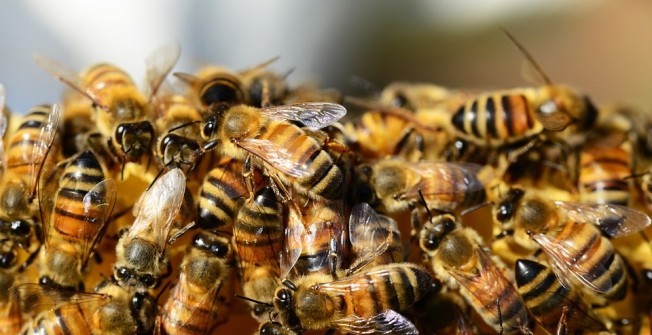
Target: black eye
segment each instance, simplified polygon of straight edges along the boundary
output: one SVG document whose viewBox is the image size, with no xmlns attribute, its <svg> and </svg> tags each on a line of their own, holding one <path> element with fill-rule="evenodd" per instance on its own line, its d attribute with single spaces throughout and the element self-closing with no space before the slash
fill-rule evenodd
<svg viewBox="0 0 652 335">
<path fill-rule="evenodd" d="M 130 279 L 132 276 L 131 271 L 128 269 L 124 267 L 120 267 L 122 268 L 118 268 L 115 272 L 116 278 L 123 281 Z"/>
<path fill-rule="evenodd" d="M 11 267 L 15 262 L 16 258 L 14 253 L 12 251 L 0 253 L 0 268 L 7 269 Z"/>
<path fill-rule="evenodd" d="M 290 298 L 290 292 L 286 289 L 282 289 L 278 291 L 276 297 L 282 302 L 289 302 Z"/>
<path fill-rule="evenodd" d="M 256 304 L 253 309 L 253 313 L 257 316 L 260 316 L 264 314 L 264 313 L 268 311 L 268 307 L 264 305 L 260 304 Z"/>
<path fill-rule="evenodd" d="M 153 275 L 149 274 L 145 274 L 141 276 L 140 275 L 139 280 L 140 282 L 147 287 L 150 287 L 156 284 L 156 279 Z"/>
<path fill-rule="evenodd" d="M 12 222 L 11 223 L 10 231 L 12 235 L 21 236 L 27 236 L 30 232 L 30 224 L 25 221 L 21 220 L 17 220 Z"/>
<path fill-rule="evenodd" d="M 214 244 L 210 246 L 210 252 L 216 256 L 217 257 L 222 258 L 227 254 L 229 250 L 228 245 L 227 245 L 220 243 L 214 243 Z"/>
<path fill-rule="evenodd" d="M 203 133 L 204 137 L 210 137 L 214 135 L 216 128 L 215 120 L 212 118 L 208 120 L 207 120 L 203 128 Z"/>
<path fill-rule="evenodd" d="M 269 322 L 261 326 L 259 334 L 262 335 L 268 335 L 279 334 L 278 330 L 281 326 L 280 324 L 276 323 Z"/>
<path fill-rule="evenodd" d="M 652 270 L 648 269 L 643 269 L 642 272 L 643 277 L 648 284 L 652 283 Z"/>
<path fill-rule="evenodd" d="M 195 248 L 202 249 L 206 249 L 208 246 L 207 242 L 205 241 L 205 237 L 203 234 L 199 233 L 194 236 L 192 244 Z"/>
<path fill-rule="evenodd" d="M 513 212 L 514 208 L 513 203 L 509 202 L 504 202 L 499 205 L 496 217 L 499 222 L 504 222 L 508 220 L 513 216 Z"/>
<path fill-rule="evenodd" d="M 121 124 L 116 128 L 115 134 L 115 138 L 117 143 L 122 143 L 124 133 L 126 132 L 126 128 L 125 125 Z"/>
<path fill-rule="evenodd" d="M 399 107 L 403 107 L 407 104 L 408 100 L 405 95 L 404 95 L 401 93 L 397 93 L 393 100 L 391 102 L 392 106 Z"/>
</svg>

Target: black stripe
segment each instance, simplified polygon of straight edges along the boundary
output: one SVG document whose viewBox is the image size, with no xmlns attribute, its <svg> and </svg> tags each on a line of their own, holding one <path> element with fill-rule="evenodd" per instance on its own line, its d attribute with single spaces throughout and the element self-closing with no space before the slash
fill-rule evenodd
<svg viewBox="0 0 652 335">
<path fill-rule="evenodd" d="M 84 197 L 87 193 L 87 191 L 78 189 L 62 188 L 58 191 L 57 196 L 59 197 L 75 201 L 82 201 Z"/>
<path fill-rule="evenodd" d="M 57 322 L 60 326 L 63 334 L 71 334 L 71 330 L 70 329 L 66 323 L 65 317 L 61 314 L 61 308 L 56 308 L 54 311 L 55 317 L 57 321 Z M 81 311 L 79 310 L 79 306 L 77 306 L 77 310 Z"/>
<path fill-rule="evenodd" d="M 322 248 L 318 253 L 312 254 L 302 254 L 297 261 L 295 266 L 299 271 L 303 273 L 312 272 L 316 272 L 322 270 L 326 268 L 328 264 L 328 260 L 329 250 L 326 248 Z"/>
<path fill-rule="evenodd" d="M 529 104 L 527 98 L 523 95 L 519 95 L 522 101 L 526 119 L 527 121 L 528 129 L 532 129 L 534 125 L 534 121 L 531 117 L 530 109 Z"/>
<path fill-rule="evenodd" d="M 472 129 L 472 132 L 476 138 L 482 138 L 480 132 L 479 134 L 478 123 L 479 123 L 478 116 L 478 100 L 474 100 L 471 106 L 471 113 L 470 113 L 472 117 L 470 121 Z"/>
<path fill-rule="evenodd" d="M 378 296 L 378 292 L 376 291 L 376 287 L 374 283 L 374 279 L 370 276 L 369 275 L 365 275 L 364 277 L 367 283 L 366 288 L 364 292 L 368 293 L 373 301 L 374 305 L 374 311 L 375 313 L 379 313 L 383 311 L 383 307 L 381 302 Z M 385 280 L 387 280 L 386 277 Z"/>
<path fill-rule="evenodd" d="M 600 258 L 596 264 L 598 264 L 601 266 L 594 266 L 590 268 L 586 274 L 586 278 L 592 278 L 597 281 L 601 277 L 606 273 L 613 262 L 615 258 L 615 254 L 612 249 L 611 251 L 607 252 Z M 606 283 L 606 285 L 611 285 L 611 283 Z M 602 237 L 599 234 L 598 237 Z"/>
<path fill-rule="evenodd" d="M 495 113 L 495 103 L 493 97 L 488 97 L 487 101 L 485 109 L 486 109 L 486 130 L 489 136 L 487 137 L 498 139 L 496 124 Z"/>
<path fill-rule="evenodd" d="M 398 298 L 398 293 L 395 286 L 392 282 L 391 277 L 388 276 L 387 278 L 384 278 L 384 282 L 385 290 L 387 293 L 389 300 L 389 308 L 399 310 L 403 308 L 400 304 L 400 300 Z"/>
<path fill-rule="evenodd" d="M 77 171 L 75 172 L 69 172 L 65 173 L 62 177 L 64 180 L 66 179 L 77 182 L 93 184 L 97 184 L 103 181 L 105 176 L 101 175 L 93 175 L 85 173 L 80 173 Z"/>
<path fill-rule="evenodd" d="M 224 202 L 221 198 L 209 193 L 201 191 L 200 197 L 208 202 L 213 207 L 215 207 L 221 209 L 227 216 L 232 217 L 234 213 L 234 209 Z M 209 208 L 205 209 L 209 210 Z"/>
<path fill-rule="evenodd" d="M 43 127 L 44 125 L 43 121 L 41 120 L 32 119 L 28 119 L 20 125 L 19 130 L 22 129 L 34 129 Z"/>
<path fill-rule="evenodd" d="M 548 273 L 538 284 L 526 293 L 522 295 L 523 299 L 526 301 L 528 301 L 536 298 L 542 294 L 550 290 L 550 289 L 557 280 L 554 274 Z"/>
<path fill-rule="evenodd" d="M 402 300 L 408 305 L 412 304 L 415 300 L 415 294 L 413 290 L 416 288 L 412 284 L 408 275 L 404 269 L 398 268 L 398 272 L 401 278 L 401 282 L 404 283 L 404 289 L 405 296 Z M 416 272 L 415 275 L 418 282 L 419 277 Z M 400 306 L 400 310 L 401 309 L 407 306 Z M 416 284 L 420 284 L 419 282 Z"/>
<path fill-rule="evenodd" d="M 577 251 L 573 254 L 571 259 L 569 259 L 570 264 L 574 265 L 578 262 L 597 241 L 601 236 L 600 234 L 595 234 L 591 233 L 591 239 L 590 239 L 583 245 L 581 249 Z"/>
<path fill-rule="evenodd" d="M 504 120 L 503 121 L 507 129 L 508 133 L 510 137 L 514 136 L 514 127 L 512 117 L 513 110 L 510 104 L 510 100 L 508 95 L 503 95 L 501 98 L 501 104 L 503 111 Z"/>
<path fill-rule="evenodd" d="M 264 216 L 268 218 L 258 221 L 254 218 L 249 218 L 248 220 L 238 219 L 235 223 L 233 228 L 234 232 L 236 230 L 246 233 L 254 235 L 267 234 L 281 234 L 282 228 L 281 219 L 279 215 L 267 214 L 267 212 Z"/>
<path fill-rule="evenodd" d="M 91 216 L 77 214 L 57 207 L 57 208 L 54 209 L 54 212 L 62 216 L 64 216 L 78 220 L 83 221 L 94 224 L 100 224 L 99 220 L 96 219 L 98 218 L 90 217 Z"/>
<path fill-rule="evenodd" d="M 223 181 L 212 176 L 211 176 L 205 181 L 207 182 L 215 187 L 224 194 L 228 197 L 232 199 L 237 199 L 243 195 L 235 189 L 229 182 Z M 224 178 L 224 175 L 221 177 Z M 238 177 L 233 177 L 236 178 Z"/>
<path fill-rule="evenodd" d="M 452 118 L 452 123 L 455 128 L 459 131 L 463 133 L 466 133 L 464 126 L 465 114 L 465 106 L 461 106 L 455 113 Z"/>
</svg>

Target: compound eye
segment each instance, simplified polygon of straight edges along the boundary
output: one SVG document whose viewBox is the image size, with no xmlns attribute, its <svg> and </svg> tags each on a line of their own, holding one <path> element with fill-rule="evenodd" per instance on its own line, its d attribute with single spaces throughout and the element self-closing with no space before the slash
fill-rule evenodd
<svg viewBox="0 0 652 335">
<path fill-rule="evenodd" d="M 10 231 L 12 235 L 21 236 L 27 236 L 30 232 L 30 224 L 27 222 L 23 220 L 18 220 L 11 222 L 11 224 Z"/>
<path fill-rule="evenodd" d="M 278 291 L 276 297 L 282 302 L 289 302 L 291 294 L 290 293 L 287 289 L 282 289 Z"/>
<path fill-rule="evenodd" d="M 498 221 L 503 222 L 508 221 L 513 215 L 514 207 L 513 203 L 509 202 L 505 202 L 501 204 L 500 204 L 497 212 L 496 217 Z"/>
<path fill-rule="evenodd" d="M 115 138 L 117 143 L 122 143 L 123 137 L 127 129 L 124 124 L 120 124 L 116 129 L 115 134 Z"/>
<path fill-rule="evenodd" d="M 132 276 L 131 271 L 128 269 L 124 267 L 120 267 L 115 271 L 115 275 L 118 280 L 124 281 L 129 280 Z"/>
<path fill-rule="evenodd" d="M 407 105 L 408 100 L 405 95 L 401 93 L 397 93 L 393 100 L 391 102 L 392 106 L 397 107 L 403 107 Z"/>
<path fill-rule="evenodd" d="M 203 128 L 203 131 L 204 137 L 210 137 L 214 135 L 216 130 L 216 123 L 213 117 L 212 119 L 207 120 Z"/>
<path fill-rule="evenodd" d="M 210 252 L 216 256 L 217 257 L 222 258 L 227 254 L 229 250 L 228 245 L 227 245 L 220 243 L 215 243 L 217 244 L 213 244 L 210 248 Z"/>
<path fill-rule="evenodd" d="M 16 260 L 16 256 L 13 252 L 9 251 L 7 252 L 0 253 L 0 268 L 7 269 L 14 265 L 14 264 Z"/>
<path fill-rule="evenodd" d="M 144 274 L 139 277 L 139 281 L 144 285 L 147 287 L 151 287 L 155 285 L 156 283 L 156 279 L 153 275 L 149 274 Z"/>
</svg>

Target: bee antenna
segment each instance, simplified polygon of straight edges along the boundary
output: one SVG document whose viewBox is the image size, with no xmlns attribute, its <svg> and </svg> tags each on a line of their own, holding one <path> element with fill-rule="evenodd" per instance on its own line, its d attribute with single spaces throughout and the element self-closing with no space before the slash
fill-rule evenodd
<svg viewBox="0 0 652 335">
<path fill-rule="evenodd" d="M 423 194 L 421 189 L 419 187 L 418 191 L 420 199 L 422 202 L 431 220 L 432 220 L 433 216 L 430 210 Z"/>
<path fill-rule="evenodd" d="M 484 202 L 466 209 L 461 212 L 460 215 L 460 216 L 464 216 L 481 208 L 485 207 L 489 205 L 493 205 L 495 203 L 492 201 L 484 201 Z"/>
<path fill-rule="evenodd" d="M 294 291 L 298 290 L 297 289 L 296 285 L 291 281 L 288 279 L 286 279 L 281 283 L 285 286 L 290 289 Z"/>
<path fill-rule="evenodd" d="M 194 124 L 201 123 L 201 121 L 200 121 L 194 120 L 196 121 L 191 121 L 169 129 L 168 132 L 169 133 L 170 133 L 179 129 L 184 128 L 188 126 L 190 126 Z"/>
<path fill-rule="evenodd" d="M 637 178 L 650 174 L 650 171 L 646 171 L 644 172 L 638 173 L 623 177 L 622 179 L 625 180 L 635 178 L 633 179 Z"/>
<path fill-rule="evenodd" d="M 157 295 L 155 299 L 155 300 L 157 303 L 157 305 L 160 298 L 167 289 L 171 284 L 171 282 L 172 281 L 168 280 L 161 289 L 159 293 Z"/>
<path fill-rule="evenodd" d="M 155 177 L 148 187 L 145 190 L 145 192 L 149 191 L 149 190 L 158 179 L 163 173 L 166 169 L 167 165 L 163 167 Z"/>
<path fill-rule="evenodd" d="M 284 73 L 281 77 L 282 79 L 287 80 L 287 79 L 296 69 L 296 67 L 293 67 L 291 68 Z"/>
<path fill-rule="evenodd" d="M 244 296 L 237 294 L 235 294 L 236 297 L 246 301 L 248 301 L 259 304 L 269 307 L 273 307 L 274 306 L 270 303 L 263 302 L 255 299 Z"/>
<path fill-rule="evenodd" d="M 505 28 L 503 26 L 499 26 L 499 28 L 507 37 L 520 51 L 526 58 L 535 69 L 542 78 L 547 85 L 552 85 L 552 81 L 549 78 L 545 73 L 540 65 L 536 61 L 534 58 L 524 46 Z"/>
</svg>

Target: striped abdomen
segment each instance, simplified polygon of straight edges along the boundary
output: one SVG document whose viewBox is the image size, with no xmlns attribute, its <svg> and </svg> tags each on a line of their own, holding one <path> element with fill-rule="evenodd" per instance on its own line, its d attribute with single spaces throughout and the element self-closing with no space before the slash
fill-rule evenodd
<svg viewBox="0 0 652 335">
<path fill-rule="evenodd" d="M 239 78 L 225 72 L 220 72 L 201 79 L 197 85 L 197 94 L 202 106 L 207 107 L 216 103 L 227 103 L 233 105 L 241 104 L 246 102 L 246 94 L 242 87 L 243 85 Z"/>
<path fill-rule="evenodd" d="M 515 266 L 515 277 L 519 293 L 525 302 L 528 309 L 540 325 L 553 335 L 555 333 L 561 316 L 563 307 L 567 307 L 567 334 L 574 334 L 581 330 L 600 331 L 605 330 L 603 325 L 592 315 L 588 306 L 582 301 L 577 293 L 570 288 L 564 288 L 550 268 L 531 260 L 518 259 Z"/>
<path fill-rule="evenodd" d="M 626 143 L 628 145 L 612 146 L 591 146 L 582 150 L 580 158 L 580 167 L 578 181 L 581 202 L 585 203 L 600 204 L 613 204 L 627 206 L 630 201 L 630 183 L 624 178 L 632 175 L 631 147 Z"/>
<path fill-rule="evenodd" d="M 398 263 L 394 264 L 378 266 L 372 268 L 368 271 L 335 281 L 316 285 L 316 290 L 331 293 L 336 293 L 340 297 L 338 309 L 342 317 L 353 315 L 363 318 L 370 318 L 390 309 L 397 311 L 402 311 L 421 299 L 430 291 L 431 278 L 428 272 L 420 266 L 408 263 Z"/>
<path fill-rule="evenodd" d="M 96 157 L 89 151 L 85 151 L 76 157 L 67 165 L 59 182 L 59 188 L 56 193 L 51 220 L 51 226 L 60 238 L 73 243 L 86 242 L 94 240 L 104 223 L 104 213 L 88 211 L 83 201 L 84 196 L 97 184 L 103 181 L 105 177 L 100 164 Z"/>
<path fill-rule="evenodd" d="M 390 113 L 368 112 L 363 114 L 357 122 L 348 124 L 346 126 L 356 138 L 355 144 L 361 155 L 368 158 L 384 158 L 401 153 L 409 146 L 406 137 L 412 129 L 412 125 L 406 120 Z"/>
<path fill-rule="evenodd" d="M 535 112 L 531 103 L 535 90 L 513 90 L 481 95 L 475 99 L 469 101 L 454 113 L 451 122 L 460 137 L 481 145 L 496 147 L 504 144 L 511 143 L 537 135 L 543 131 L 543 126 L 535 118 Z"/>
<path fill-rule="evenodd" d="M 475 173 L 462 168 L 448 168 L 444 167 L 429 176 L 424 176 L 420 185 L 420 189 L 424 196 L 430 208 L 449 213 L 459 209 L 468 208 L 480 204 L 486 200 L 486 195 L 484 186 Z"/>
<path fill-rule="evenodd" d="M 277 200 L 273 190 L 269 187 L 265 187 L 256 194 L 253 200 L 246 201 L 239 210 L 233 226 L 233 240 L 241 268 L 244 285 L 248 282 L 258 278 L 252 278 L 252 274 L 259 268 L 267 268 L 269 274 L 279 278 L 279 254 L 282 248 L 283 238 L 283 208 Z M 271 301 L 271 296 L 267 299 L 262 301 Z"/>
<path fill-rule="evenodd" d="M 312 273 L 330 273 L 329 264 L 329 260 L 331 252 L 338 256 L 336 260 L 341 263 L 343 257 L 342 252 L 342 236 L 345 223 L 344 220 L 342 205 L 340 201 L 329 201 L 325 202 L 310 200 L 299 215 L 292 215 L 290 219 L 298 219 L 305 229 L 305 231 L 301 239 L 301 253 L 294 267 L 299 275 L 306 275 Z M 335 264 L 338 269 L 340 264 Z"/>
<path fill-rule="evenodd" d="M 208 172 L 201 186 L 198 207 L 198 224 L 203 229 L 212 229 L 232 224 L 235 216 L 238 204 L 238 199 L 247 195 L 248 191 L 242 175 L 242 163 L 233 159 L 226 164 L 215 168 Z"/>
<path fill-rule="evenodd" d="M 38 169 L 38 165 L 42 164 L 43 157 L 37 157 L 33 155 L 34 147 L 40 147 L 45 148 L 50 144 L 40 142 L 41 129 L 47 125 L 48 119 L 51 109 L 51 105 L 40 105 L 30 109 L 24 118 L 18 129 L 14 132 L 8 142 L 8 146 L 6 155 L 7 159 L 7 169 L 15 175 L 23 180 L 26 184 L 30 184 L 30 170 L 34 167 Z M 29 185 L 28 189 L 31 190 L 34 185 Z"/>
<path fill-rule="evenodd" d="M 319 197 L 331 200 L 338 198 L 343 192 L 344 175 L 333 159 L 327 152 L 322 149 L 320 144 L 295 125 L 283 122 L 270 122 L 264 133 L 257 138 L 275 143 L 281 144 L 291 156 L 291 160 L 296 163 L 308 167 L 309 175 L 296 178 L 291 176 L 286 176 L 287 182 L 289 184 L 303 194 L 307 194 L 313 197 Z"/>
<path fill-rule="evenodd" d="M 102 94 L 107 88 L 113 89 L 117 87 L 131 88 L 136 86 L 130 76 L 123 70 L 111 64 L 105 63 L 99 63 L 89 68 L 83 75 L 84 87 L 88 90 L 92 92 L 104 103 L 103 98 L 108 98 Z"/>
<path fill-rule="evenodd" d="M 31 325 L 24 329 L 22 334 L 27 335 L 91 335 L 101 330 L 94 328 L 92 324 L 94 310 L 75 304 L 66 304 L 41 314 L 34 320 Z"/>
<path fill-rule="evenodd" d="M 567 222 L 553 235 L 548 238 L 570 244 L 574 247 L 566 248 L 560 252 L 563 256 L 568 268 L 575 274 L 590 280 L 597 289 L 592 290 L 597 294 L 609 300 L 620 300 L 624 298 L 627 292 L 627 280 L 626 271 L 622 259 L 615 251 L 612 244 L 595 225 L 588 223 L 579 223 Z"/>
</svg>

